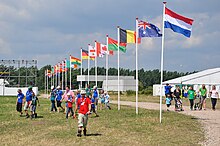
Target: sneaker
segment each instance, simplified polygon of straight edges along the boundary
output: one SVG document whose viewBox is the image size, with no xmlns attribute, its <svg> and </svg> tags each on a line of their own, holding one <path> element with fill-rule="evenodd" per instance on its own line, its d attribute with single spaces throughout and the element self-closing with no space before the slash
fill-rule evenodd
<svg viewBox="0 0 220 146">
<path fill-rule="evenodd" d="M 83 131 L 79 130 L 78 129 L 77 137 L 81 137 L 82 136 L 81 133 Z"/>
<path fill-rule="evenodd" d="M 83 131 L 84 136 L 86 136 L 86 134 L 87 130 L 85 128 Z"/>
<path fill-rule="evenodd" d="M 27 115 L 26 114 L 26 118 L 29 118 L 31 116 Z"/>
</svg>

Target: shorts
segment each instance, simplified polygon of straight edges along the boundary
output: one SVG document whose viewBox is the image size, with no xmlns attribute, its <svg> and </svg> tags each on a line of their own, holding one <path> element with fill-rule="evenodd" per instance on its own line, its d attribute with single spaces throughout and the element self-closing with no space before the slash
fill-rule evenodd
<svg viewBox="0 0 220 146">
<path fill-rule="evenodd" d="M 102 105 L 103 104 L 105 103 L 105 99 L 103 97 L 101 100 Z"/>
<path fill-rule="evenodd" d="M 35 113 L 36 111 L 36 105 L 32 105 L 30 111 Z"/>
<path fill-rule="evenodd" d="M 57 101 L 57 107 L 61 107 L 61 103 L 63 103 L 61 101 Z"/>
<path fill-rule="evenodd" d="M 19 112 L 22 112 L 22 103 L 19 103 L 17 102 L 16 110 Z"/>
<path fill-rule="evenodd" d="M 91 109 L 91 112 L 96 113 L 96 110 L 93 106 Z"/>
<path fill-rule="evenodd" d="M 26 111 L 30 108 L 30 109 L 32 108 L 28 106 L 30 106 L 30 102 L 32 101 L 26 101 L 24 107 L 25 112 Z"/>
<path fill-rule="evenodd" d="M 169 107 L 170 107 L 171 104 L 166 104 L 168 108 Z"/>
<path fill-rule="evenodd" d="M 95 105 L 98 105 L 98 97 L 96 97 L 95 100 Z"/>
<path fill-rule="evenodd" d="M 78 115 L 78 127 L 81 128 L 81 127 L 86 128 L 88 120 L 88 116 L 86 113 L 85 115 L 80 113 Z"/>
<path fill-rule="evenodd" d="M 205 96 L 201 96 L 203 100 L 206 99 L 206 94 Z"/>
</svg>

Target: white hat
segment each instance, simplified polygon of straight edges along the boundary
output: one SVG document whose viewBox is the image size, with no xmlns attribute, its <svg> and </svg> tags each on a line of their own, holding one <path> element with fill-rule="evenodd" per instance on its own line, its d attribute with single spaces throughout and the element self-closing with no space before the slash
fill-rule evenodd
<svg viewBox="0 0 220 146">
<path fill-rule="evenodd" d="M 96 89 L 97 87 L 98 86 L 93 86 L 93 89 Z"/>
<path fill-rule="evenodd" d="M 67 96 L 71 96 L 71 95 L 68 91 Z"/>
<path fill-rule="evenodd" d="M 54 86 L 51 86 L 51 90 L 54 89 Z"/>
<path fill-rule="evenodd" d="M 81 90 L 81 94 L 86 94 L 85 90 Z"/>
<path fill-rule="evenodd" d="M 57 85 L 57 89 L 60 89 L 62 87 L 58 86 Z"/>
</svg>

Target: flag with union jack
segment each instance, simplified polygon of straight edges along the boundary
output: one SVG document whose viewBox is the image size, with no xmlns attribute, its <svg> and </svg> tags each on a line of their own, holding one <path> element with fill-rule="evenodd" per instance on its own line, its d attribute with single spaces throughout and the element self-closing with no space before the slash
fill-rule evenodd
<svg viewBox="0 0 220 146">
<path fill-rule="evenodd" d="M 138 28 L 139 38 L 146 37 L 160 37 L 163 35 L 159 33 L 160 31 L 160 29 L 156 26 L 150 23 L 140 20 L 138 20 Z"/>
</svg>

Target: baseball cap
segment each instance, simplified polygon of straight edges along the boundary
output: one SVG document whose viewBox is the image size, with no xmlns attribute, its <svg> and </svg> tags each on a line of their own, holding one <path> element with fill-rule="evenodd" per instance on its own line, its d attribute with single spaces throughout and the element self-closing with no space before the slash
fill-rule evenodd
<svg viewBox="0 0 220 146">
<path fill-rule="evenodd" d="M 81 94 L 86 94 L 85 90 L 81 90 Z"/>
</svg>

